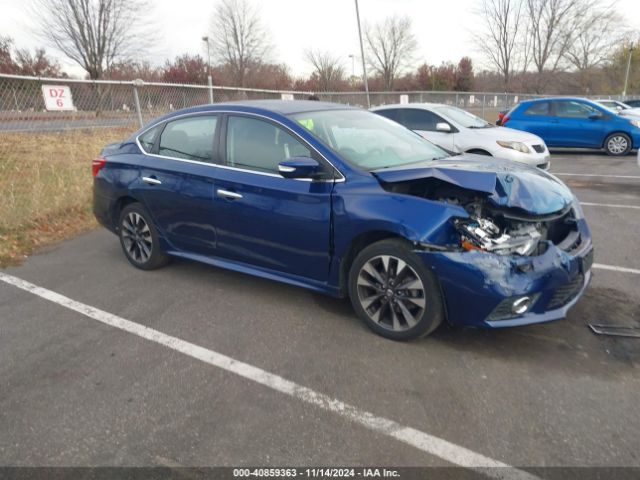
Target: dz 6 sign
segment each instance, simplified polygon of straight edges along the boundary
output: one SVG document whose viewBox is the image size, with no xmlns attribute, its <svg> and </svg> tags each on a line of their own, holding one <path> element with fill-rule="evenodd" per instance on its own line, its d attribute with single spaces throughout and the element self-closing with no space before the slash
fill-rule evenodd
<svg viewBox="0 0 640 480">
<path fill-rule="evenodd" d="M 43 85 L 42 90 L 44 98 L 46 110 L 50 111 L 71 110 L 75 110 L 69 86 L 51 85 Z"/>
</svg>

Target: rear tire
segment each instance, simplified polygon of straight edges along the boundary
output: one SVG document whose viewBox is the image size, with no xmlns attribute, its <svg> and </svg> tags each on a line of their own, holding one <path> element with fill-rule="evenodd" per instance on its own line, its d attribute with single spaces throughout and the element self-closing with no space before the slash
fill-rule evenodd
<svg viewBox="0 0 640 480">
<path fill-rule="evenodd" d="M 624 156 L 628 154 L 631 150 L 633 145 L 631 139 L 627 134 L 623 133 L 613 133 L 607 137 L 604 143 L 604 148 L 607 154 L 611 156 Z"/>
<path fill-rule="evenodd" d="M 444 318 L 444 310 L 442 297 L 436 277 L 424 264 L 418 255 L 412 252 L 407 242 L 397 239 L 390 239 L 375 243 L 366 248 L 355 258 L 349 273 L 349 296 L 354 309 L 362 321 L 374 332 L 388 339 L 404 341 L 418 338 L 428 335 L 438 327 Z"/>
<path fill-rule="evenodd" d="M 143 206 L 139 203 L 133 203 L 127 205 L 122 211 L 119 218 L 118 231 L 121 245 L 126 258 L 135 267 L 144 270 L 153 270 L 168 264 L 169 258 L 161 249 L 157 232 L 149 214 Z"/>
</svg>

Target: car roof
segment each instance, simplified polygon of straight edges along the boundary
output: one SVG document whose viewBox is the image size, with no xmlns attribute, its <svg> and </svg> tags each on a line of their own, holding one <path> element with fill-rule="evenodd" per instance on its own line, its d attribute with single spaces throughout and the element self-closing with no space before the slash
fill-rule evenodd
<svg viewBox="0 0 640 480">
<path fill-rule="evenodd" d="M 306 100 L 293 100 L 265 99 L 263 100 L 250 100 L 226 102 L 209 104 L 192 107 L 172 112 L 168 117 L 185 114 L 220 110 L 226 107 L 231 107 L 235 110 L 241 111 L 245 108 L 247 111 L 256 110 L 261 110 L 286 115 L 315 111 L 338 110 L 344 110 L 348 109 L 355 110 L 361 108 L 343 104 Z"/>
<path fill-rule="evenodd" d="M 421 103 L 415 102 L 411 103 L 399 104 L 400 103 L 392 104 L 387 104 L 374 107 L 371 109 L 372 111 L 379 110 L 399 108 L 429 108 L 445 106 L 450 106 L 442 103 L 431 103 L 425 102 Z"/>
<path fill-rule="evenodd" d="M 574 100 L 583 101 L 594 102 L 594 100 L 582 97 L 560 96 L 556 97 L 549 97 L 539 98 L 524 100 L 520 102 L 521 104 L 541 102 L 550 101 L 576 101 Z"/>
</svg>

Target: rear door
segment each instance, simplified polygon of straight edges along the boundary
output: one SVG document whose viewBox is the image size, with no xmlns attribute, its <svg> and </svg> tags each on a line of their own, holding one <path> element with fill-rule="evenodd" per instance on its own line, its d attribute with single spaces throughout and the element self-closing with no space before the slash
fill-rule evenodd
<svg viewBox="0 0 640 480">
<path fill-rule="evenodd" d="M 554 127 L 555 119 L 552 113 L 551 102 L 542 101 L 522 106 L 522 112 L 512 121 L 507 123 L 505 126 L 522 130 L 536 135 L 542 138 L 548 145 L 551 131 Z M 506 117 L 510 116 L 507 113 Z"/>
<path fill-rule="evenodd" d="M 261 117 L 237 114 L 228 114 L 222 134 L 223 142 L 221 153 L 224 163 L 217 174 L 215 195 L 217 236 L 217 248 L 220 256 L 254 266 L 282 272 L 323 282 L 327 280 L 330 258 L 331 195 L 333 187 L 334 170 L 309 146 L 285 127 Z M 290 157 L 313 157 L 326 167 L 326 178 L 317 182 L 282 178 L 278 173 L 278 163 Z"/>
<path fill-rule="evenodd" d="M 215 140 L 219 123 L 217 115 L 208 114 L 182 117 L 163 124 L 139 137 L 139 142 L 145 154 L 140 171 L 140 178 L 133 193 L 140 197 L 153 218 L 154 222 L 160 233 L 170 244 L 171 249 L 209 255 L 214 254 L 216 241 L 214 207 L 215 168 L 217 145 Z"/>
</svg>

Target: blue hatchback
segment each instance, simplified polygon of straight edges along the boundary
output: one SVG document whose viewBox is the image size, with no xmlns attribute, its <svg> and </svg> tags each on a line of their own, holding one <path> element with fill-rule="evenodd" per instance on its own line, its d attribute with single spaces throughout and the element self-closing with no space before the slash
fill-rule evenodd
<svg viewBox="0 0 640 480">
<path fill-rule="evenodd" d="M 389 119 L 357 108 L 310 101 L 253 101 L 202 106 L 176 112 L 152 122 L 123 142 L 106 146 L 93 164 L 95 217 L 118 236 L 126 258 L 135 267 L 148 270 L 165 265 L 170 257 L 180 257 L 303 287 L 339 297 L 349 297 L 358 316 L 374 331 L 390 339 L 407 340 L 431 333 L 443 320 L 455 325 L 506 327 L 561 319 L 584 291 L 591 277 L 592 249 L 591 236 L 578 201 L 562 182 L 545 172 L 523 164 L 475 155 L 452 156 Z"/>
<path fill-rule="evenodd" d="M 640 147 L 640 119 L 631 119 L 620 115 L 594 102 L 580 98 L 546 98 L 521 102 L 503 117 L 502 125 L 536 134 L 544 140 L 548 147 L 557 147 L 603 149 L 610 155 L 619 156 L 628 154 L 632 148 Z"/>
</svg>

